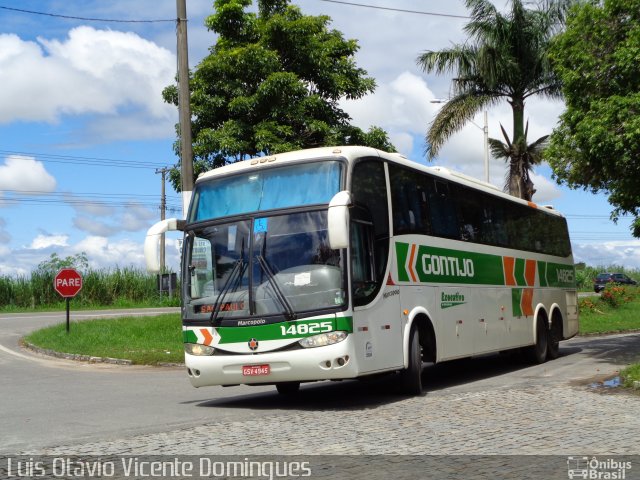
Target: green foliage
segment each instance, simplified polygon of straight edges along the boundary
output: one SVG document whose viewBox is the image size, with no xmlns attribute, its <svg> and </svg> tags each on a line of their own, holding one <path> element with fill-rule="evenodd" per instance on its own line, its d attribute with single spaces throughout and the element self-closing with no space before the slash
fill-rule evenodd
<svg viewBox="0 0 640 480">
<path fill-rule="evenodd" d="M 626 287 L 618 285 L 607 285 L 605 289 L 601 294 L 600 301 L 614 308 L 618 307 L 625 303 L 631 302 L 637 295 L 637 287 Z"/>
<path fill-rule="evenodd" d="M 121 307 L 138 306 L 156 306 L 160 305 L 173 306 L 179 305 L 179 289 L 173 298 L 161 297 L 158 291 L 156 276 L 131 267 L 95 270 L 89 268 L 87 256 L 83 253 L 78 255 L 61 259 L 54 253 L 48 261 L 43 262 L 31 273 L 30 277 L 14 277 L 0 276 L 0 310 L 27 309 L 60 308 L 64 301 L 55 290 L 53 286 L 55 274 L 63 267 L 81 267 L 83 278 L 83 288 L 73 300 L 73 305 L 86 308 L 113 306 Z"/>
<path fill-rule="evenodd" d="M 567 30 L 554 41 L 551 55 L 555 69 L 561 78 L 567 107 L 550 139 L 550 146 L 545 155 L 559 181 L 573 188 L 583 188 L 593 192 L 604 191 L 610 193 L 609 201 L 614 206 L 613 217 L 617 218 L 621 213 L 631 213 L 637 217 L 632 228 L 635 236 L 640 238 L 640 222 L 638 218 L 640 203 L 640 0 L 607 0 L 603 2 L 580 3 L 571 10 L 567 20 Z"/>
<path fill-rule="evenodd" d="M 638 384 L 640 384 L 640 364 L 634 364 L 624 369 L 620 372 L 620 376 L 622 380 L 624 387 L 631 388 L 639 388 Z"/>
<path fill-rule="evenodd" d="M 580 334 L 589 334 L 634 331 L 640 330 L 640 318 L 638 314 L 640 310 L 640 298 L 636 287 L 624 287 L 611 294 L 610 298 L 599 296 L 588 297 L 579 299 L 580 325 Z M 609 287 L 618 289 L 619 287 Z"/>
<path fill-rule="evenodd" d="M 155 317 L 129 317 L 78 322 L 72 323 L 68 335 L 64 323 L 36 331 L 25 338 L 27 342 L 42 348 L 59 352 L 82 355 L 132 360 L 134 364 L 182 363 L 184 359 L 184 355 L 181 331 L 181 320 L 179 314 L 168 314 Z"/>
<path fill-rule="evenodd" d="M 577 288 L 581 290 L 593 291 L 593 286 L 596 276 L 600 273 L 607 272 L 624 273 L 640 283 L 640 270 L 636 269 L 631 269 L 618 265 L 601 266 L 593 267 L 582 264 L 580 267 L 576 266 L 576 278 Z"/>
<path fill-rule="evenodd" d="M 550 40 L 562 24 L 567 3 L 563 0 L 536 3 L 533 9 L 526 8 L 521 0 L 512 0 L 510 10 L 505 16 L 488 0 L 466 0 L 466 7 L 471 10 L 471 20 L 464 28 L 469 37 L 467 41 L 439 51 L 427 51 L 418 57 L 418 63 L 426 73 L 446 74 L 454 72 L 452 97 L 442 108 L 430 126 L 426 137 L 428 158 L 432 160 L 449 137 L 458 131 L 478 113 L 504 99 L 510 104 L 513 112 L 513 134 L 510 140 L 503 128 L 506 144 L 492 138 L 493 153 L 502 152 L 501 158 L 505 158 L 509 164 L 505 188 L 513 195 L 530 200 L 535 191 L 529 173 L 533 165 L 539 162 L 541 158 L 537 151 L 545 136 L 527 145 L 524 117 L 524 105 L 527 98 L 536 94 L 557 99 L 560 95 L 560 87 L 558 79 L 550 67 L 548 56 Z"/>
<path fill-rule="evenodd" d="M 341 99 L 358 99 L 375 89 L 375 81 L 355 65 L 354 55 L 358 49 L 357 41 L 344 39 L 339 31 L 329 29 L 330 17 L 305 15 L 288 0 L 260 0 L 258 14 L 247 12 L 246 8 L 253 3 L 249 0 L 215 0 L 215 13 L 207 18 L 206 24 L 209 29 L 219 34 L 218 40 L 192 74 L 191 83 L 192 132 L 194 141 L 194 176 L 209 169 L 258 155 L 269 155 L 293 150 L 330 145 L 366 145 L 389 151 L 395 151 L 384 131 L 375 127 L 366 132 L 349 124 L 350 117 L 338 106 Z M 169 85 L 163 92 L 164 101 L 177 105 L 177 88 Z M 179 171 L 176 167 L 169 176 L 175 189 L 180 190 Z"/>
</svg>

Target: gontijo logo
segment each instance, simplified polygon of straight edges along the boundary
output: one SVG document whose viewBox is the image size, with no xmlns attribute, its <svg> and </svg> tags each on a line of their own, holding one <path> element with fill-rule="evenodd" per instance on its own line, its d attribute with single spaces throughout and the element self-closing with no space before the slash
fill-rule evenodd
<svg viewBox="0 0 640 480">
<path fill-rule="evenodd" d="M 448 250 L 449 255 L 445 254 L 438 254 L 431 249 L 413 244 L 410 245 L 398 243 L 396 244 L 399 251 L 407 251 L 401 258 L 399 253 L 398 257 L 403 259 L 402 265 L 404 268 L 404 272 L 400 272 L 400 280 L 404 276 L 415 282 L 422 281 L 424 277 L 433 276 L 440 277 L 447 276 L 470 278 L 474 277 L 475 273 L 475 266 L 472 258 L 462 256 L 463 252 Z M 397 268 L 401 269 L 400 262 Z"/>
<path fill-rule="evenodd" d="M 480 254 L 471 252 L 396 242 L 396 249 L 398 273 L 398 280 L 417 283 L 434 282 L 468 284 L 503 284 L 504 280 L 502 264 L 502 258 L 495 255 Z"/>
</svg>

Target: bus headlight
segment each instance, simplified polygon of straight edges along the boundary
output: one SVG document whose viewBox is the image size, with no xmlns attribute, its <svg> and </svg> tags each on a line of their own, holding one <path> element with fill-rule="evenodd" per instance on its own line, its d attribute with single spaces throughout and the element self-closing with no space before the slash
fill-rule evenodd
<svg viewBox="0 0 640 480">
<path fill-rule="evenodd" d="M 299 341 L 299 344 L 304 348 L 311 348 L 330 345 L 338 343 L 346 339 L 348 334 L 344 331 L 333 331 L 304 338 Z"/>
<path fill-rule="evenodd" d="M 213 347 L 201 344 L 185 343 L 184 348 L 185 352 L 191 355 L 198 356 L 208 356 L 213 355 L 215 350 Z"/>
</svg>

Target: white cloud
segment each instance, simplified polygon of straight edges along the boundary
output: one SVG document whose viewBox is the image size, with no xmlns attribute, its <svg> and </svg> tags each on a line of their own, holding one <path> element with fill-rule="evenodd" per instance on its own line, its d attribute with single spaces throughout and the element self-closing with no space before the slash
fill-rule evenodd
<svg viewBox="0 0 640 480">
<path fill-rule="evenodd" d="M 110 237 L 125 231 L 132 232 L 147 230 L 153 222 L 151 222 L 159 216 L 153 210 L 135 202 L 131 202 L 125 207 L 111 212 L 111 215 L 103 220 L 98 220 L 95 215 L 87 215 L 83 207 L 72 204 L 78 213 L 73 220 L 73 224 L 78 229 L 96 236 L 105 237 Z"/>
<path fill-rule="evenodd" d="M 37 250 L 41 250 L 46 249 L 52 247 L 64 247 L 68 246 L 68 235 L 56 234 L 40 234 L 34 238 L 30 246 L 26 248 Z"/>
<path fill-rule="evenodd" d="M 533 181 L 536 191 L 533 197 L 533 201 L 540 204 L 550 204 L 556 199 L 562 197 L 562 193 L 556 184 L 540 174 L 532 173 L 531 180 Z"/>
<path fill-rule="evenodd" d="M 11 190 L 25 192 L 37 192 L 46 193 L 53 192 L 56 187 L 56 179 L 47 172 L 43 164 L 32 157 L 24 156 L 12 155 L 6 157 L 4 165 L 0 165 L 0 190 Z"/>
<path fill-rule="evenodd" d="M 404 71 L 388 83 L 380 84 L 375 93 L 356 101 L 344 101 L 341 106 L 348 112 L 357 126 L 366 130 L 372 125 L 380 126 L 387 131 L 392 142 L 401 153 L 420 163 L 426 163 L 423 153 L 425 144 L 424 137 L 432 121 L 442 105 L 431 101 L 439 100 L 424 79 L 408 71 Z M 474 120 L 448 139 L 432 163 L 450 168 L 480 179 L 485 179 L 483 114 L 479 113 Z M 563 108 L 563 102 L 533 99 L 527 103 L 526 115 L 530 117 L 528 136 L 529 141 L 533 141 L 544 135 L 549 134 Z M 510 136 L 512 128 L 512 111 L 506 103 L 488 111 L 488 127 L 489 137 L 503 139 L 500 125 L 504 126 Z M 534 168 L 533 179 L 536 190 L 535 202 L 547 203 L 561 196 L 560 188 L 545 177 L 536 173 Z M 490 183 L 501 189 L 505 184 L 506 163 L 489 155 Z"/>
<path fill-rule="evenodd" d="M 103 217 L 112 215 L 116 212 L 115 208 L 90 198 L 85 198 L 69 193 L 63 195 L 66 202 L 79 213 L 86 214 L 86 215 Z"/>
<path fill-rule="evenodd" d="M 73 220 L 74 227 L 82 231 L 101 237 L 110 237 L 122 231 L 117 225 L 111 225 L 107 223 L 85 215 L 77 215 Z"/>
<path fill-rule="evenodd" d="M 640 268 L 640 240 L 634 239 L 635 240 L 602 242 L 597 244 L 573 244 L 574 261 L 578 262 L 584 262 L 588 265 L 606 267 L 615 265 L 627 268 Z"/>
<path fill-rule="evenodd" d="M 124 266 L 134 265 L 140 267 L 144 266 L 144 256 L 142 244 L 127 239 L 111 242 L 106 238 L 97 236 L 89 236 L 74 245 L 70 250 L 75 253 L 85 252 L 89 261 L 90 267 L 95 268 L 107 268 L 115 265 Z"/>
<path fill-rule="evenodd" d="M 4 85 L 0 92 L 0 123 L 14 122 L 18 120 L 56 122 L 65 114 L 96 114 L 109 115 L 133 113 L 139 117 L 136 126 L 154 123 L 148 120 L 164 121 L 165 127 L 171 125 L 176 115 L 175 108 L 164 103 L 161 96 L 162 89 L 174 81 L 176 58 L 171 52 L 133 33 L 108 30 L 98 30 L 84 25 L 70 30 L 67 38 L 62 41 L 56 39 L 50 40 L 39 37 L 37 42 L 23 40 L 12 34 L 0 34 L 0 84 Z M 130 135 L 128 129 L 121 129 L 122 133 Z M 174 133 L 169 129 L 165 134 L 169 136 Z"/>
</svg>

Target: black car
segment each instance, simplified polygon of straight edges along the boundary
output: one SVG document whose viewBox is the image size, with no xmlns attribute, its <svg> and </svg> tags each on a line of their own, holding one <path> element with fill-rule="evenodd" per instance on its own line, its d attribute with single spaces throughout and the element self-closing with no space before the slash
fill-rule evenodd
<svg viewBox="0 0 640 480">
<path fill-rule="evenodd" d="M 605 289 L 605 288 L 608 283 L 612 283 L 628 285 L 637 285 L 637 282 L 626 275 L 622 273 L 599 273 L 594 282 L 594 291 L 598 293 Z"/>
</svg>

